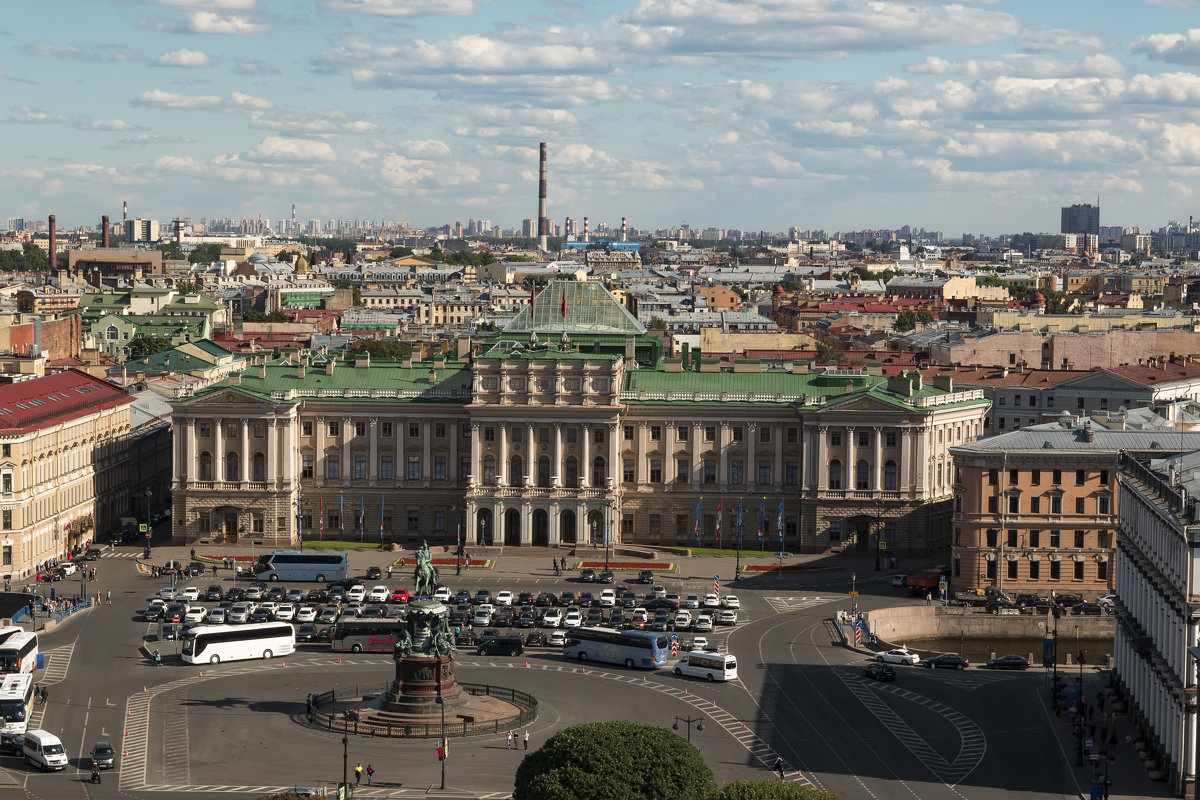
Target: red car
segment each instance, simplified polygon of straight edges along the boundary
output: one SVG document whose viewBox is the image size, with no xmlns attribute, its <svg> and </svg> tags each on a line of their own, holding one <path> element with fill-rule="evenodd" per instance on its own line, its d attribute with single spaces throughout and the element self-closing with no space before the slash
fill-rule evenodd
<svg viewBox="0 0 1200 800">
<path fill-rule="evenodd" d="M 409 603 L 409 591 L 404 588 L 396 587 L 392 592 L 391 598 L 393 603 Z"/>
</svg>

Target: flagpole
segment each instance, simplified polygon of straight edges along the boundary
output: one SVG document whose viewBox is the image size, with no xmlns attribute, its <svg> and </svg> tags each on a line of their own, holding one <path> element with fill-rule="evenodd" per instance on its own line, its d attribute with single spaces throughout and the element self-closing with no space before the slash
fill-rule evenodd
<svg viewBox="0 0 1200 800">
<path fill-rule="evenodd" d="M 735 583 L 740 577 L 740 565 L 742 542 L 742 528 L 743 524 L 742 517 L 743 509 L 742 498 L 739 498 L 739 503 L 735 528 L 736 545 L 737 549 L 736 554 Z"/>
</svg>

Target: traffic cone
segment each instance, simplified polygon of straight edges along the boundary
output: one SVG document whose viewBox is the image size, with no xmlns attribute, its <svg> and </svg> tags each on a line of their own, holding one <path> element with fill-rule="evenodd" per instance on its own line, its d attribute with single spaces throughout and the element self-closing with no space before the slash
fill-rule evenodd
<svg viewBox="0 0 1200 800">
<path fill-rule="evenodd" d="M 744 729 L 746 727 L 744 722 L 741 723 L 741 728 Z"/>
<path fill-rule="evenodd" d="M 645 676 L 643 678 L 643 684 L 646 684 L 647 682 L 647 680 Z"/>
<path fill-rule="evenodd" d="M 203 677 L 203 673 L 201 670 L 199 673 L 199 677 Z"/>
<path fill-rule="evenodd" d="M 526 661 L 524 666 L 528 669 L 530 666 L 528 661 Z"/>
<path fill-rule="evenodd" d="M 342 659 L 339 657 L 337 661 L 338 664 L 340 664 L 342 663 Z"/>
<path fill-rule="evenodd" d="M 132 717 L 132 713 L 131 711 L 127 711 L 127 717 Z"/>
<path fill-rule="evenodd" d="M 125 731 L 125 735 L 126 739 L 130 735 L 128 730 Z"/>
<path fill-rule="evenodd" d="M 282 663 L 282 667 L 285 668 L 287 666 L 285 661 L 283 662 Z"/>
<path fill-rule="evenodd" d="M 147 689 L 145 685 L 143 687 L 143 693 L 146 693 L 147 691 Z"/>
</svg>

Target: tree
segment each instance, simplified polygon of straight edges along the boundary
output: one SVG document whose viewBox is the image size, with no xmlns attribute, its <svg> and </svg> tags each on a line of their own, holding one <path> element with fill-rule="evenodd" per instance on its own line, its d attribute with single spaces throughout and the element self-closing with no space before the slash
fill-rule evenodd
<svg viewBox="0 0 1200 800">
<path fill-rule="evenodd" d="M 816 342 L 817 362 L 826 364 L 837 363 L 839 356 L 842 351 L 842 347 L 840 342 L 833 338 L 826 338 Z"/>
<path fill-rule="evenodd" d="M 477 332 L 497 332 L 499 329 L 495 322 L 489 321 L 485 321 L 477 324 L 476 329 Z"/>
<path fill-rule="evenodd" d="M 130 358 L 150 356 L 169 350 L 173 346 L 168 338 L 159 336 L 136 336 L 128 343 L 128 350 Z"/>
<path fill-rule="evenodd" d="M 49 270 L 49 259 L 46 251 L 33 242 L 24 242 L 23 249 L 25 264 L 24 268 L 28 270 Z"/>
<path fill-rule="evenodd" d="M 291 318 L 283 311 L 277 310 L 267 313 L 254 310 L 243 312 L 243 319 L 245 322 L 266 323 L 284 323 L 291 322 Z"/>
<path fill-rule="evenodd" d="M 166 243 L 158 245 L 157 249 L 163 253 L 165 259 L 176 260 L 184 260 L 185 256 L 179 243 L 171 241 Z"/>
<path fill-rule="evenodd" d="M 696 749 L 683 738 L 664 728 L 627 721 L 604 721 L 568 727 L 553 736 L 539 749 L 526 755 L 517 770 L 513 795 L 514 800 L 680 800 L 703 800 L 715 787 L 712 773 Z"/>
<path fill-rule="evenodd" d="M 519 262 L 531 262 L 535 261 L 534 257 L 520 254 L 511 254 L 505 256 L 503 260 L 510 263 Z"/>
<path fill-rule="evenodd" d="M 399 258 L 409 256 L 413 254 L 412 248 L 404 246 L 395 246 L 390 249 L 389 254 L 389 258 Z"/>
<path fill-rule="evenodd" d="M 910 310 L 906 310 L 898 313 L 894 326 L 896 330 L 903 331 L 910 331 L 915 328 L 917 321 L 916 315 Z"/>
<path fill-rule="evenodd" d="M 724 785 L 708 796 L 705 800 L 838 800 L 837 796 L 830 792 L 802 785 L 798 783 L 771 778 L 754 780 L 737 780 Z"/>
<path fill-rule="evenodd" d="M 411 348 L 409 344 L 391 340 L 382 340 L 364 339 L 353 343 L 349 348 L 350 354 L 368 354 L 373 358 L 389 358 L 394 359 L 405 358 L 411 355 Z"/>
<path fill-rule="evenodd" d="M 299 258 L 301 254 L 297 251 L 281 250 L 275 257 L 277 261 L 287 263 L 291 262 L 293 258 Z"/>
<path fill-rule="evenodd" d="M 917 313 L 917 321 L 924 325 L 929 325 L 935 322 L 935 316 L 928 308 L 921 308 Z"/>
<path fill-rule="evenodd" d="M 185 281 L 177 283 L 175 287 L 177 292 L 181 295 L 193 295 L 200 294 L 202 289 L 201 285 L 198 283 Z"/>
<path fill-rule="evenodd" d="M 188 260 L 192 263 L 209 263 L 220 261 L 222 246 L 217 243 L 203 243 L 196 246 L 188 257 Z"/>
<path fill-rule="evenodd" d="M 648 328 L 654 330 L 665 330 L 667 326 L 666 321 L 660 316 L 655 315 L 650 318 Z"/>
</svg>

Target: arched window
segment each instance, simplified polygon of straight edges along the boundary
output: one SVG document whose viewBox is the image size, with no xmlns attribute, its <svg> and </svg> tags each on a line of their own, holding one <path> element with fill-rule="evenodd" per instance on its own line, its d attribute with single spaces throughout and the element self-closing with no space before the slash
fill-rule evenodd
<svg viewBox="0 0 1200 800">
<path fill-rule="evenodd" d="M 232 482 L 241 480 L 239 468 L 240 466 L 240 457 L 238 453 L 234 452 L 229 452 L 226 457 L 225 462 L 225 469 L 224 480 Z"/>
<path fill-rule="evenodd" d="M 206 451 L 199 454 L 199 480 L 204 481 L 213 481 L 212 458 L 212 454 Z"/>
<path fill-rule="evenodd" d="M 496 461 L 495 457 L 491 455 L 486 455 L 483 460 L 483 471 L 482 480 L 484 485 L 495 485 L 496 481 Z"/>
<path fill-rule="evenodd" d="M 520 455 L 514 455 L 510 457 L 509 470 L 507 481 L 510 486 L 521 486 L 523 483 L 523 461 Z"/>
<path fill-rule="evenodd" d="M 840 460 L 834 458 L 829 465 L 829 488 L 840 490 L 842 487 L 842 466 Z"/>
<path fill-rule="evenodd" d="M 598 456 L 594 458 L 592 468 L 592 486 L 597 487 L 605 487 L 607 478 L 605 458 L 602 456 Z"/>
<path fill-rule="evenodd" d="M 573 456 L 568 456 L 565 463 L 565 477 L 564 486 L 570 488 L 578 488 L 578 460 Z"/>
<path fill-rule="evenodd" d="M 541 456 L 538 461 L 538 471 L 537 482 L 539 487 L 546 488 L 550 487 L 550 459 L 546 456 Z"/>
<path fill-rule="evenodd" d="M 105 330 L 105 339 L 108 341 L 118 341 L 119 337 L 119 331 L 115 325 L 110 325 Z"/>
<path fill-rule="evenodd" d="M 253 455 L 252 462 L 252 480 L 256 482 L 266 482 L 266 465 L 265 454 L 261 452 L 257 452 Z"/>
<path fill-rule="evenodd" d="M 894 460 L 889 460 L 884 464 L 883 489 L 889 491 L 896 491 L 898 487 L 897 484 L 897 466 Z"/>
<path fill-rule="evenodd" d="M 865 460 L 859 460 L 856 466 L 855 487 L 859 490 L 865 490 L 869 488 L 869 463 Z"/>
</svg>

